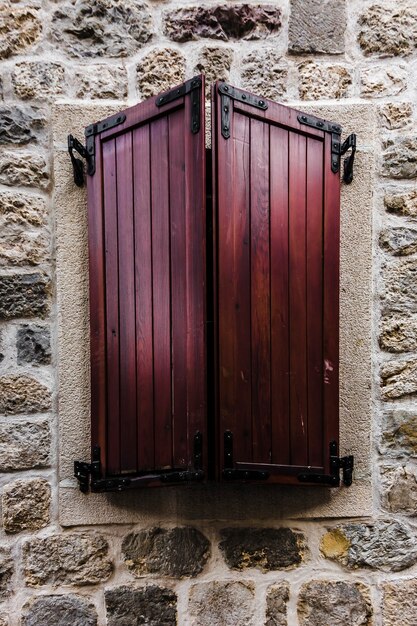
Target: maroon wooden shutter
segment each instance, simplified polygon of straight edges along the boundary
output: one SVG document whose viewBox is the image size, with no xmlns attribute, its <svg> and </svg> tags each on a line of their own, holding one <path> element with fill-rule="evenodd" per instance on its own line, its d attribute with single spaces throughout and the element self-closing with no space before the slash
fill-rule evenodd
<svg viewBox="0 0 417 626">
<path fill-rule="evenodd" d="M 329 454 L 337 456 L 338 432 L 339 222 L 339 176 L 336 144 L 340 144 L 341 128 L 218 82 L 213 95 L 214 121 L 215 254 L 216 263 L 215 298 L 217 382 L 218 396 L 216 438 L 219 451 L 218 459 L 219 475 L 225 479 L 249 478 L 297 484 L 301 481 L 335 484 L 340 483 Z"/>
<path fill-rule="evenodd" d="M 206 435 L 205 260 L 205 150 L 203 77 L 197 77 L 162 95 L 148 100 L 86 129 L 87 143 L 95 151 L 95 174 L 88 177 L 89 247 L 90 255 L 91 377 L 92 443 L 96 459 L 100 448 L 101 476 L 137 475 L 143 477 L 143 482 L 187 480 L 186 470 L 201 469 L 201 441 L 205 460 Z M 133 480 L 130 486 L 138 485 L 141 480 Z"/>
</svg>

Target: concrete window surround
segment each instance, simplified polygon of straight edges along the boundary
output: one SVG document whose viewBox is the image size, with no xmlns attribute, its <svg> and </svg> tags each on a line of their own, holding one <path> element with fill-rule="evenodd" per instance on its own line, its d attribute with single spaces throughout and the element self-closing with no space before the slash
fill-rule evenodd
<svg viewBox="0 0 417 626">
<path fill-rule="evenodd" d="M 320 105 L 293 104 L 303 110 L 341 123 L 343 128 L 342 140 L 352 131 L 358 134 L 358 145 L 353 182 L 350 186 L 342 185 L 341 222 L 340 414 L 341 430 L 341 454 L 355 454 L 355 473 L 353 485 L 349 488 L 332 489 L 320 487 L 286 487 L 263 485 L 212 485 L 135 490 L 130 492 L 106 494 L 82 494 L 73 475 L 73 460 L 90 460 L 88 263 L 86 199 L 85 189 L 79 189 L 73 182 L 71 165 L 66 148 L 66 135 L 71 132 L 81 139 L 84 126 L 127 107 L 126 103 L 109 105 L 62 102 L 55 105 L 53 115 L 54 141 L 54 213 L 56 221 L 56 277 L 57 281 L 59 454 L 59 491 L 60 523 L 65 526 L 117 523 L 186 523 L 197 520 L 265 520 L 358 517 L 371 515 L 373 506 L 372 481 L 371 434 L 374 406 L 372 358 L 372 240 L 375 134 L 374 108 L 372 104 L 352 103 Z"/>
</svg>

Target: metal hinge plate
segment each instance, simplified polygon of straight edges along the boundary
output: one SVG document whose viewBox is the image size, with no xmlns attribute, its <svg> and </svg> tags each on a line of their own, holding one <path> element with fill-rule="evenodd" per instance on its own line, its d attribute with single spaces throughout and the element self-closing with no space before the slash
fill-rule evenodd
<svg viewBox="0 0 417 626">
<path fill-rule="evenodd" d="M 340 471 L 342 471 L 342 481 L 345 486 L 351 486 L 354 466 L 354 457 L 351 455 L 343 457 L 338 456 L 337 441 L 333 441 L 329 443 L 330 461 L 330 474 L 304 473 L 298 475 L 298 480 L 301 482 L 306 482 L 327 485 L 335 487 L 340 485 Z"/>
<path fill-rule="evenodd" d="M 222 473 L 223 479 L 228 481 L 233 480 L 267 480 L 271 474 L 268 471 L 255 469 L 242 469 L 234 467 L 233 450 L 233 434 L 230 430 L 224 432 L 224 468 Z"/>
<path fill-rule="evenodd" d="M 178 88 L 169 91 L 157 96 L 155 104 L 158 108 L 190 93 L 191 95 L 191 133 L 196 134 L 199 132 L 201 123 L 200 116 L 201 94 L 202 81 L 201 78 L 195 77 L 186 82 Z"/>
<path fill-rule="evenodd" d="M 230 139 L 230 113 L 231 99 L 237 100 L 245 104 L 264 110 L 268 109 L 268 105 L 265 100 L 247 92 L 235 88 L 225 83 L 219 83 L 218 90 L 221 96 L 221 130 L 222 136 L 226 139 Z"/>
</svg>

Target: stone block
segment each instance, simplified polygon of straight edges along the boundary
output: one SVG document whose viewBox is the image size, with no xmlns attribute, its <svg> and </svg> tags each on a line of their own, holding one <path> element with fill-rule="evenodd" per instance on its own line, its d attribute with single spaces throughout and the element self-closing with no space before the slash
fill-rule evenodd
<svg viewBox="0 0 417 626">
<path fill-rule="evenodd" d="M 194 70 L 195 73 L 204 73 L 206 78 L 207 95 L 209 96 L 211 84 L 217 80 L 228 81 L 230 71 L 234 56 L 233 49 L 228 47 L 205 46 L 200 49 L 198 58 Z"/>
<path fill-rule="evenodd" d="M 50 182 L 50 174 L 49 167 L 45 158 L 42 154 L 18 151 L 2 150 L 0 157 L 0 183 L 12 187 L 17 186 L 34 187 L 44 190 L 48 189 Z M 0 197 L 0 207 L 4 196 L 3 193 Z M 14 194 L 15 198 L 19 194 Z"/>
<path fill-rule="evenodd" d="M 40 264 L 49 260 L 49 241 L 44 233 L 34 232 L 3 232 L 0 233 L 0 266 L 35 266 Z"/>
<path fill-rule="evenodd" d="M 152 19 L 148 8 L 145 3 L 134 0 L 68 0 L 59 4 L 59 8 L 52 14 L 52 38 L 61 48 L 65 52 L 72 57 L 85 58 L 110 57 L 119 58 L 135 54 L 137 50 L 150 40 L 152 36 Z"/>
<path fill-rule="evenodd" d="M 416 622 L 416 608 L 417 586 L 417 580 L 415 579 L 392 581 L 386 582 L 382 584 L 383 598 L 382 610 L 383 626 L 415 626 Z"/>
<path fill-rule="evenodd" d="M 0 106 L 0 145 L 10 144 L 23 145 L 35 142 L 42 138 L 44 134 L 44 128 L 47 123 L 47 116 L 46 112 L 38 107 L 23 105 L 10 105 L 4 104 Z"/>
<path fill-rule="evenodd" d="M 393 130 L 399 129 L 407 127 L 412 123 L 413 107 L 411 102 L 391 102 L 379 106 L 378 109 L 379 117 L 382 123 L 382 126 L 388 129 Z"/>
<path fill-rule="evenodd" d="M 306 555 L 306 549 L 304 535 L 289 528 L 226 528 L 221 531 L 221 542 L 219 546 L 223 552 L 226 563 L 230 568 L 240 570 L 248 568 L 256 568 L 266 572 L 283 569 L 291 569 L 300 565 Z"/>
<path fill-rule="evenodd" d="M 379 520 L 374 523 L 356 523 L 342 525 L 330 530 L 322 539 L 321 546 L 322 553 L 325 557 L 335 561 L 349 569 L 365 568 L 375 570 L 381 570 L 386 572 L 406 570 L 417 562 L 417 547 L 416 538 L 413 531 L 402 522 L 387 520 Z"/>
<path fill-rule="evenodd" d="M 281 9 L 272 4 L 217 4 L 213 5 L 204 5 L 173 9 L 164 13 L 164 32 L 172 41 L 183 42 L 206 38 L 221 40 L 225 41 L 242 39 L 249 40 L 263 39 L 278 32 L 281 26 Z"/>
<path fill-rule="evenodd" d="M 343 53 L 345 49 L 344 39 L 346 26 L 346 17 L 345 0 L 308 0 L 291 0 L 290 5 L 289 36 L 289 44 L 288 49 L 290 53 L 321 53 L 334 54 Z"/>
<path fill-rule="evenodd" d="M 399 360 L 386 362 L 381 367 L 381 392 L 383 400 L 390 400 L 399 398 L 417 393 L 417 359 L 408 359 L 406 360 Z"/>
<path fill-rule="evenodd" d="M 41 467 L 48 467 L 50 463 L 50 457 L 51 435 L 48 421 L 34 422 L 27 422 L 5 423 L 0 424 L 0 472 L 5 472 L 30 469 Z"/>
<path fill-rule="evenodd" d="M 300 626 L 344 626 L 351 624 L 357 626 L 371 626 L 373 613 L 369 593 L 369 588 L 360 583 L 353 583 L 338 581 L 315 580 L 302 584 L 298 602 L 298 614 Z"/>
<path fill-rule="evenodd" d="M 44 595 L 31 598 L 24 606 L 22 612 L 22 626 L 97 626 L 97 614 L 94 605 L 85 597 L 67 593 L 64 595 Z"/>
<path fill-rule="evenodd" d="M 384 204 L 388 212 L 404 216 L 413 218 L 417 217 L 417 191 L 412 190 L 401 193 L 387 193 L 384 197 Z"/>
<path fill-rule="evenodd" d="M 407 88 L 408 80 L 408 74 L 406 66 L 403 63 L 398 65 L 382 65 L 363 68 L 360 72 L 360 88 L 361 96 L 370 98 L 387 97 L 397 95 Z"/>
<path fill-rule="evenodd" d="M 362 13 L 358 20 L 359 31 L 358 36 L 358 41 L 364 53 L 368 55 L 374 54 L 383 57 L 410 55 L 416 49 L 417 33 L 417 7 L 412 1 L 402 4 L 392 3 L 394 4 L 385 3 L 373 4 Z"/>
<path fill-rule="evenodd" d="M 0 602 L 4 602 L 10 597 L 11 593 L 11 580 L 14 572 L 13 559 L 10 552 L 9 548 L 1 546 L 0 549 Z"/>
<path fill-rule="evenodd" d="M 417 138 L 413 136 L 409 137 L 405 136 L 390 138 L 383 141 L 382 166 L 382 176 L 398 179 L 413 179 L 417 177 Z"/>
<path fill-rule="evenodd" d="M 25 530 L 37 530 L 48 525 L 50 517 L 51 489 L 49 484 L 45 479 L 39 478 L 27 480 L 19 479 L 5 485 L 3 489 L 2 500 L 2 509 L 3 527 L 6 532 L 11 533 L 16 533 Z"/>
<path fill-rule="evenodd" d="M 24 375 L 5 375 L 0 378 L 0 414 L 11 415 L 22 413 L 38 413 L 48 411 L 51 407 L 51 392 L 47 387 L 34 378 Z"/>
<path fill-rule="evenodd" d="M 413 254 L 417 251 L 417 231 L 416 229 L 401 227 L 392 227 L 384 229 L 380 234 L 379 244 L 382 249 L 396 256 L 405 256 Z"/>
<path fill-rule="evenodd" d="M 393 314 L 395 315 L 386 315 L 382 317 L 380 324 L 379 344 L 382 350 L 395 353 L 417 351 L 417 314 L 403 315 Z"/>
<path fill-rule="evenodd" d="M 50 306 L 50 296 L 51 286 L 50 279 L 43 273 L 37 272 L 28 274 L 18 274 L 0 275 L 0 319 L 6 319 L 30 317 L 44 317 L 49 312 Z"/>
<path fill-rule="evenodd" d="M 238 625 L 256 626 L 257 622 L 254 614 L 255 610 L 255 591 L 254 586 L 251 582 L 223 581 L 215 581 L 197 584 L 191 587 L 189 598 L 189 613 L 191 626 L 234 626 Z"/>
<path fill-rule="evenodd" d="M 382 432 L 379 452 L 393 456 L 417 457 L 417 412 L 414 412 L 402 409 L 398 409 L 384 413 L 382 425 Z"/>
<path fill-rule="evenodd" d="M 381 472 L 381 477 L 382 485 L 381 494 L 382 505 L 384 509 L 391 513 L 397 513 L 414 517 L 417 516 L 417 469 L 413 466 L 400 466 L 396 467 L 382 467 Z"/>
<path fill-rule="evenodd" d="M 8 192 L 0 192 L 0 226 L 2 230 L 13 226 L 20 227 L 39 227 L 46 224 L 47 216 L 47 211 L 45 202 L 43 198 L 39 196 L 25 194 L 18 192 L 6 191 Z"/>
<path fill-rule="evenodd" d="M 105 590 L 105 598 L 107 614 L 107 626 L 129 626 L 142 624 L 148 626 L 176 626 L 177 598 L 175 592 L 169 589 L 153 585 L 137 588 L 125 586 Z"/>
<path fill-rule="evenodd" d="M 83 99 L 87 98 L 94 99 L 125 99 L 127 96 L 127 87 L 128 81 L 125 67 L 102 64 L 94 65 L 90 64 L 78 69 L 75 73 L 76 93 L 76 97 Z"/>
<path fill-rule="evenodd" d="M 129 534 L 125 538 L 122 545 L 122 551 L 126 565 L 135 576 L 140 577 L 146 574 L 157 574 L 176 577 L 195 576 L 203 570 L 210 554 L 210 543 L 202 533 L 193 528 L 174 528 L 169 530 L 157 527 L 151 529 Z"/>
<path fill-rule="evenodd" d="M 69 533 L 41 538 L 34 538 L 25 542 L 22 549 L 24 578 L 28 586 L 51 585 L 63 584 L 84 585 L 95 584 L 108 580 L 113 570 L 113 565 L 108 556 L 108 544 L 105 538 L 95 533 Z"/>
<path fill-rule="evenodd" d="M 242 61 L 241 78 L 243 88 L 249 90 L 257 95 L 276 100 L 282 99 L 286 94 L 287 89 L 288 67 L 286 63 L 278 53 L 272 48 L 261 48 L 251 52 L 243 57 Z"/>
<path fill-rule="evenodd" d="M 177 50 L 168 48 L 155 49 L 150 52 L 138 63 L 136 71 L 137 85 L 141 95 L 144 99 L 155 95 L 161 92 L 169 89 L 185 80 L 185 58 L 182 53 Z"/>
<path fill-rule="evenodd" d="M 21 53 L 29 52 L 32 46 L 40 40 L 42 32 L 42 22 L 38 12 L 35 9 L 23 7 L 16 7 L 2 2 L 0 9 L 0 59 L 6 59 L 13 55 Z"/>
<path fill-rule="evenodd" d="M 269 587 L 267 591 L 266 602 L 266 617 L 265 626 L 287 626 L 287 603 L 289 599 L 289 585 L 285 582 L 280 582 Z"/>
<path fill-rule="evenodd" d="M 333 64 L 322 63 L 318 63 L 308 60 L 298 65 L 299 85 L 298 89 L 301 100 L 338 99 L 349 97 L 352 91 L 352 75 L 350 70 L 346 66 Z"/>
<path fill-rule="evenodd" d="M 49 328 L 35 325 L 31 326 L 24 324 L 17 331 L 16 347 L 17 349 L 17 361 L 19 365 L 26 363 L 37 365 L 43 365 L 50 364 L 51 360 L 51 341 Z"/>
<path fill-rule="evenodd" d="M 417 261 L 414 259 L 393 259 L 383 262 L 381 269 L 381 273 L 382 279 L 380 289 L 380 295 L 384 313 L 389 311 L 410 312 L 416 311 L 417 301 L 417 292 L 415 289 L 415 284 L 417 268 Z"/>
<path fill-rule="evenodd" d="M 23 100 L 34 99 L 40 100 L 51 99 L 55 99 L 64 93 L 66 88 L 65 73 L 64 67 L 60 63 L 39 61 L 33 62 L 25 61 L 16 65 L 11 75 L 12 84 L 17 97 Z"/>
</svg>

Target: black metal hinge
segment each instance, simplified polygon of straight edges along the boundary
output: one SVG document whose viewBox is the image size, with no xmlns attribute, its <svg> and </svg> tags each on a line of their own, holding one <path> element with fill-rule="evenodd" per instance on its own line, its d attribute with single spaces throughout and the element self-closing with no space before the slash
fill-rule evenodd
<svg viewBox="0 0 417 626">
<path fill-rule="evenodd" d="M 351 486 L 354 466 L 354 457 L 351 455 L 339 458 L 338 453 L 338 448 L 336 440 L 329 443 L 330 463 L 330 474 L 304 473 L 298 475 L 298 480 L 301 482 L 306 482 L 322 484 L 332 486 L 340 486 L 340 471 L 342 471 L 342 481 L 345 486 Z"/>
<path fill-rule="evenodd" d="M 74 461 L 74 474 L 78 481 L 80 489 L 83 493 L 87 493 L 90 488 L 92 492 L 99 492 L 122 491 L 133 488 L 144 487 L 152 483 L 169 484 L 197 482 L 202 481 L 205 475 L 202 469 L 202 434 L 197 431 L 194 437 L 193 459 L 194 467 L 188 470 L 175 469 L 170 471 L 165 471 L 140 474 L 142 475 L 102 477 L 101 454 L 100 446 L 93 447 L 92 463 Z"/>
<path fill-rule="evenodd" d="M 195 77 L 184 83 L 184 84 L 177 88 L 164 93 L 157 97 L 155 104 L 159 107 L 163 106 L 173 101 L 190 93 L 191 95 L 191 133 L 196 134 L 199 132 L 201 123 L 200 116 L 201 93 L 202 79 Z"/>
<path fill-rule="evenodd" d="M 224 432 L 224 468 L 222 473 L 225 480 L 267 480 L 270 474 L 266 471 L 253 469 L 249 470 L 245 469 L 239 469 L 234 467 L 233 452 L 233 434 L 230 430 Z"/>
<path fill-rule="evenodd" d="M 262 110 L 265 110 L 269 107 L 266 101 L 249 93 L 235 88 L 225 83 L 219 83 L 218 90 L 221 95 L 221 130 L 222 136 L 226 139 L 230 139 L 230 113 L 231 99 L 237 100 L 244 103 Z"/>
</svg>

